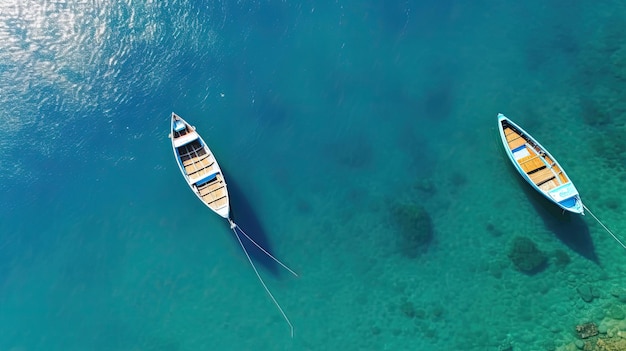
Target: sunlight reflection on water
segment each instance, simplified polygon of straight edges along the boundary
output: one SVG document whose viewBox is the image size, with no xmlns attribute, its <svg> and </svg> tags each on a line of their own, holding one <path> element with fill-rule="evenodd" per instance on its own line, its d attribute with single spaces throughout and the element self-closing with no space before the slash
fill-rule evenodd
<svg viewBox="0 0 626 351">
<path fill-rule="evenodd" d="M 95 128 L 110 128 L 109 134 L 116 133 L 114 119 L 129 118 L 124 114 L 115 115 L 116 110 L 146 100 L 167 80 L 176 80 L 171 68 L 177 64 L 177 56 L 183 49 L 210 52 L 217 38 L 206 19 L 189 9 L 194 6 L 186 1 L 154 1 L 138 2 L 130 0 L 122 2 L 100 0 L 78 1 L 5 0 L 0 3 L 0 81 L 0 120 L 3 126 L 0 138 L 0 159 L 6 159 L 16 152 L 16 145 L 22 135 L 27 134 L 31 151 L 49 157 L 57 152 L 70 153 L 83 142 L 62 143 L 66 136 L 75 137 L 75 121 L 82 124 L 81 134 Z M 1 176 L 6 178 L 25 177 L 24 171 L 28 166 L 14 166 L 2 161 L 0 165 Z"/>
</svg>

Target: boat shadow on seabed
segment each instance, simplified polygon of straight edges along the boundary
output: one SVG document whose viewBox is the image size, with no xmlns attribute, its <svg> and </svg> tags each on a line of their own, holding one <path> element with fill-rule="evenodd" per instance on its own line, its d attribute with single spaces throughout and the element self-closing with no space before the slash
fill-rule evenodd
<svg viewBox="0 0 626 351">
<path fill-rule="evenodd" d="M 599 264 L 588 226 L 581 215 L 564 211 L 533 189 L 528 187 L 528 183 L 523 183 L 527 195 L 531 203 L 544 223 L 546 229 L 555 234 L 558 239 L 565 244 L 572 250 L 578 254 L 595 263 Z"/>
<path fill-rule="evenodd" d="M 587 224 L 581 215 L 565 212 L 534 189 L 522 178 L 518 174 L 514 169 L 510 168 L 509 170 L 512 178 L 517 179 L 518 185 L 525 193 L 529 201 L 535 209 L 539 217 L 542 219 L 547 230 L 555 234 L 558 239 L 579 255 L 599 265 L 599 261 L 592 240 L 589 229 Z M 501 152 L 502 158 L 506 159 L 506 154 Z"/>
<path fill-rule="evenodd" d="M 264 288 L 290 328 L 291 337 L 293 338 L 294 334 L 294 327 L 282 308 L 265 283 L 258 271 L 253 261 L 261 263 L 273 276 L 278 276 L 278 266 L 281 266 L 296 277 L 299 277 L 296 273 L 276 258 L 272 253 L 267 235 L 266 235 L 260 222 L 245 195 L 231 177 L 228 187 L 231 207 L 229 222 L 230 228 L 235 235 L 234 236 L 243 249 L 246 256 L 258 279 Z M 240 223 L 252 234 L 248 235 L 236 221 L 232 209 L 237 207 Z"/>
<path fill-rule="evenodd" d="M 233 178 L 229 176 L 228 181 L 228 190 L 230 198 L 231 208 L 231 217 L 249 236 L 269 253 L 274 255 L 274 251 L 267 235 L 260 221 L 246 196 Z M 279 276 L 280 272 L 278 264 L 262 251 L 248 240 L 241 241 L 253 260 L 261 265 L 274 276 Z M 233 236 L 234 240 L 236 244 L 236 238 Z"/>
</svg>

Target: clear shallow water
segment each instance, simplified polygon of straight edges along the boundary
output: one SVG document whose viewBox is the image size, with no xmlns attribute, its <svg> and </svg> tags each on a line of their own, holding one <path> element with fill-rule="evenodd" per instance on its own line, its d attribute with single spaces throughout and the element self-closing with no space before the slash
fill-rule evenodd
<svg viewBox="0 0 626 351">
<path fill-rule="evenodd" d="M 587 320 L 614 325 L 607 310 L 625 307 L 610 293 L 624 284 L 624 252 L 589 218 L 575 219 L 553 212 L 520 182 L 501 151 L 495 128 L 495 114 L 502 111 L 528 130 L 557 156 L 575 182 L 588 206 L 618 233 L 626 233 L 623 219 L 624 153 L 618 142 L 623 128 L 624 41 L 621 37 L 626 9 L 620 4 L 562 6 L 537 2 L 516 5 L 482 2 L 470 5 L 453 2 L 317 3 L 249 2 L 200 5 L 184 1 L 128 3 L 31 2 L 0 4 L 0 118 L 4 129 L 0 140 L 1 200 L 0 223 L 0 348 L 10 350 L 338 350 L 493 350 L 512 344 L 515 350 L 555 349 L 574 341 L 574 325 Z M 186 188 L 171 155 L 167 127 L 172 109 L 196 125 L 218 157 L 235 194 L 232 206 L 240 224 L 301 275 L 295 280 L 258 254 L 254 255 L 264 277 L 296 327 L 295 339 L 261 288 L 226 224 L 204 208 Z M 403 201 L 422 204 L 432 217 L 436 238 L 417 259 L 401 255 L 390 209 Z M 544 252 L 566 251 L 572 262 L 563 268 L 551 258 L 547 270 L 529 277 L 514 270 L 505 251 L 514 234 L 530 237 Z M 585 283 L 600 291 L 600 297 L 586 304 L 576 290 Z M 416 307 L 412 317 L 405 312 L 409 305 Z"/>
</svg>

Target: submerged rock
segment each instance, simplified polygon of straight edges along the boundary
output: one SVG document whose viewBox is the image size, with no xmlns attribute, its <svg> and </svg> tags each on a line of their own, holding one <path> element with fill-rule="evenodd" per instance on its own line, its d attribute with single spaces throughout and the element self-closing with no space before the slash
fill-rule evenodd
<svg viewBox="0 0 626 351">
<path fill-rule="evenodd" d="M 420 179 L 414 183 L 413 187 L 420 195 L 431 196 L 435 194 L 437 189 L 435 185 L 431 180 L 427 179 Z"/>
<path fill-rule="evenodd" d="M 598 329 L 595 323 L 591 322 L 587 323 L 586 323 L 579 325 L 576 326 L 576 331 L 578 335 L 581 339 L 585 339 L 598 335 Z"/>
<path fill-rule="evenodd" d="M 585 284 L 578 287 L 577 288 L 577 292 L 583 301 L 587 302 L 588 303 L 593 301 L 593 295 L 592 295 L 590 286 Z"/>
<path fill-rule="evenodd" d="M 610 290 L 610 294 L 619 300 L 620 302 L 625 303 L 626 303 L 626 289 L 622 287 L 615 287 Z"/>
<path fill-rule="evenodd" d="M 393 210 L 393 220 L 400 234 L 399 240 L 400 250 L 404 255 L 411 257 L 416 257 L 420 251 L 426 247 L 431 241 L 433 237 L 433 230 L 432 221 L 427 211 L 421 206 L 413 204 L 404 204 L 395 206 Z"/>
<path fill-rule="evenodd" d="M 416 310 L 415 305 L 411 302 L 406 300 L 401 302 L 399 308 L 403 315 L 409 318 L 414 318 L 416 315 Z"/>
<path fill-rule="evenodd" d="M 567 266 L 571 261 L 571 259 L 569 255 L 563 250 L 559 249 L 554 251 L 554 257 L 556 266 L 561 268 Z"/>
<path fill-rule="evenodd" d="M 588 284 L 583 284 L 577 287 L 577 291 L 582 300 L 588 303 L 589 303 L 593 301 L 593 299 L 599 297 L 600 295 L 599 291 L 592 286 Z"/>
<path fill-rule="evenodd" d="M 608 317 L 617 320 L 623 320 L 626 316 L 626 315 L 620 306 L 614 305 L 608 309 L 607 314 Z"/>
<path fill-rule="evenodd" d="M 518 236 L 513 239 L 508 252 L 508 257 L 517 269 L 522 272 L 530 274 L 535 273 L 545 268 L 547 261 L 547 256 L 540 250 L 539 250 L 534 242 L 528 238 Z"/>
</svg>

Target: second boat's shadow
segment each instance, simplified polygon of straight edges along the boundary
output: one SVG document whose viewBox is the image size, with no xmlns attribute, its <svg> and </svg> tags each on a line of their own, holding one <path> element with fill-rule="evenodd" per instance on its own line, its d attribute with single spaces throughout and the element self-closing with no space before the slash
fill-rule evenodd
<svg viewBox="0 0 626 351">
<path fill-rule="evenodd" d="M 581 215 L 567 212 L 564 211 L 533 189 L 529 187 L 524 181 L 523 187 L 531 203 L 542 220 L 547 230 L 555 234 L 555 236 L 572 250 L 578 254 L 595 263 L 599 263 L 588 225 Z"/>
</svg>

